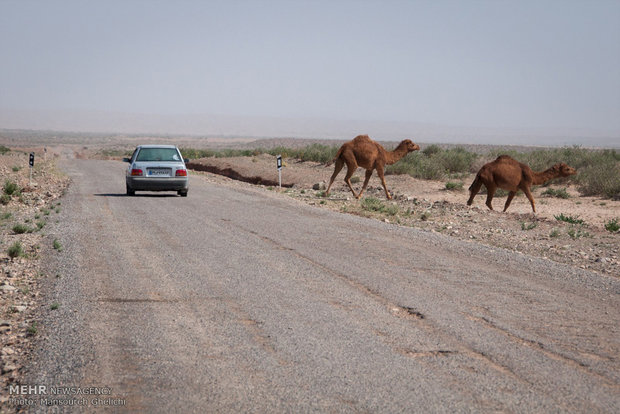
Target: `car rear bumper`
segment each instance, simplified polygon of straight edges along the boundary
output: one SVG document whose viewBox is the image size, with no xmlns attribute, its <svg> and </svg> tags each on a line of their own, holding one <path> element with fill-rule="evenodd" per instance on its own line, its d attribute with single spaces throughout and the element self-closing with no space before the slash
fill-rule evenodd
<svg viewBox="0 0 620 414">
<path fill-rule="evenodd" d="M 134 191 L 171 191 L 188 190 L 188 181 L 189 181 L 187 177 L 163 177 L 159 178 L 143 177 L 126 177 L 127 186 Z"/>
</svg>

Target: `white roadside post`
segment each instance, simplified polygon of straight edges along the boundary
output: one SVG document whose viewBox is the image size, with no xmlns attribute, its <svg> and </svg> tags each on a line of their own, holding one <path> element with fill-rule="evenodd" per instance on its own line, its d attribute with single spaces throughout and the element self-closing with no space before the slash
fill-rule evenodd
<svg viewBox="0 0 620 414">
<path fill-rule="evenodd" d="M 279 187 L 281 190 L 281 179 L 282 161 L 282 157 L 283 156 L 279 155 L 277 157 L 277 165 L 279 181 Z"/>
<path fill-rule="evenodd" d="M 33 152 L 31 152 L 29 158 L 29 167 L 30 171 L 29 178 L 29 184 L 31 187 L 32 183 L 32 172 L 34 164 L 35 153 Z"/>
</svg>

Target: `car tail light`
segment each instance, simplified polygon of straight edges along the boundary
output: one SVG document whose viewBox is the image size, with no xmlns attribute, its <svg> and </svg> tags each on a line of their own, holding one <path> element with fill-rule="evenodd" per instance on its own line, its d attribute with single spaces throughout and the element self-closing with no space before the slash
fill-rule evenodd
<svg viewBox="0 0 620 414">
<path fill-rule="evenodd" d="M 176 174 L 174 175 L 179 176 L 187 176 L 187 171 L 184 169 L 178 169 L 180 170 L 176 170 Z"/>
<path fill-rule="evenodd" d="M 132 169 L 131 171 L 131 175 L 134 176 L 141 176 L 143 175 L 143 171 L 140 169 Z"/>
</svg>

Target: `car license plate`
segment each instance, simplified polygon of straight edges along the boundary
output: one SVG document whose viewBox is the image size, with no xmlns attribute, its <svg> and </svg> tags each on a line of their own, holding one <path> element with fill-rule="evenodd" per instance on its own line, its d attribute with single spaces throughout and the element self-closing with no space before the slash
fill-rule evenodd
<svg viewBox="0 0 620 414">
<path fill-rule="evenodd" d="M 162 176 L 166 177 L 170 176 L 170 169 L 149 169 L 148 171 L 148 175 L 151 176 Z"/>
</svg>

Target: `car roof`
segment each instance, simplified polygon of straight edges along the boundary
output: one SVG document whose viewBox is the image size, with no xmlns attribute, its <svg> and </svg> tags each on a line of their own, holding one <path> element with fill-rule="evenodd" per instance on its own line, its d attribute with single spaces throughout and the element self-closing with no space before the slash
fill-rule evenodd
<svg viewBox="0 0 620 414">
<path fill-rule="evenodd" d="M 158 145 L 152 144 L 150 145 L 138 145 L 138 148 L 176 148 L 176 146 L 174 145 Z"/>
</svg>

